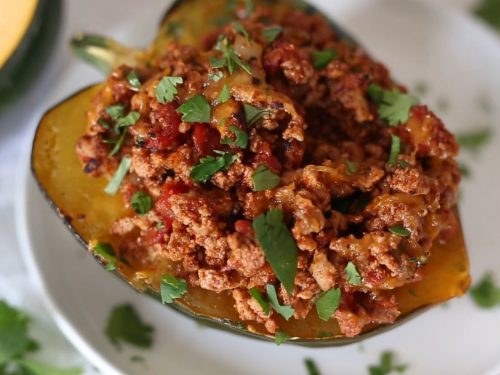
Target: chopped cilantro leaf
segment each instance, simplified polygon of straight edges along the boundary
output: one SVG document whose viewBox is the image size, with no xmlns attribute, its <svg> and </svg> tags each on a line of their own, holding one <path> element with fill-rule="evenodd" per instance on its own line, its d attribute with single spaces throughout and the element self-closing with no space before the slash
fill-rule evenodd
<svg viewBox="0 0 500 375">
<path fill-rule="evenodd" d="M 112 271 L 116 269 L 116 257 L 115 253 L 111 244 L 98 242 L 92 247 L 92 251 L 106 262 L 105 270 Z"/>
<path fill-rule="evenodd" d="M 357 165 L 356 163 L 352 161 L 347 160 L 344 162 L 346 169 L 346 173 L 347 175 L 351 175 L 357 172 Z"/>
<path fill-rule="evenodd" d="M 227 102 L 230 98 L 230 93 L 229 86 L 226 84 L 225 84 L 222 89 L 217 100 L 220 104 Z"/>
<path fill-rule="evenodd" d="M 27 315 L 20 311 L 10 306 L 4 301 L 0 299 L 0 365 L 13 358 L 18 357 L 28 351 L 31 339 L 28 336 L 28 329 L 29 319 Z"/>
<path fill-rule="evenodd" d="M 411 233 L 409 230 L 402 226 L 393 226 L 389 228 L 389 230 L 390 232 L 397 235 L 401 237 L 407 237 L 411 235 Z"/>
<path fill-rule="evenodd" d="M 155 94 L 158 101 L 163 104 L 168 103 L 173 101 L 175 96 L 178 92 L 176 86 L 183 83 L 183 78 L 174 76 L 164 76 L 159 82 L 155 89 Z"/>
<path fill-rule="evenodd" d="M 496 0 L 482 0 L 477 3 L 476 1 L 477 5 L 474 10 L 475 15 L 479 17 L 491 26 L 499 31 L 500 31 L 500 1 Z"/>
<path fill-rule="evenodd" d="M 132 70 L 127 76 L 127 81 L 129 82 L 130 86 L 136 90 L 140 89 L 141 85 L 140 79 L 139 78 L 135 70 Z"/>
<path fill-rule="evenodd" d="M 314 58 L 313 67 L 316 69 L 322 69 L 326 67 L 331 61 L 338 58 L 338 54 L 336 50 L 332 48 L 333 49 L 328 49 L 321 51 L 314 51 L 313 54 L 313 60 Z"/>
<path fill-rule="evenodd" d="M 115 125 L 115 129 L 118 129 L 134 125 L 138 120 L 140 117 L 140 113 L 135 111 L 130 111 L 126 116 L 122 117 L 117 120 Z"/>
<path fill-rule="evenodd" d="M 479 282 L 470 289 L 470 294 L 473 300 L 479 307 L 486 308 L 491 308 L 500 305 L 500 288 L 496 287 L 494 281 L 492 273 L 486 273 L 483 277 Z"/>
<path fill-rule="evenodd" d="M 256 287 L 252 287 L 254 288 L 249 289 L 249 294 L 258 302 L 262 309 L 265 315 L 269 315 L 270 310 L 269 305 L 269 303 L 261 293 Z"/>
<path fill-rule="evenodd" d="M 403 373 L 407 369 L 407 365 L 393 365 L 394 355 L 392 352 L 387 351 L 387 352 L 382 353 L 380 360 L 380 364 L 377 366 L 373 365 L 369 367 L 369 371 L 370 375 L 388 375 L 394 372 Z"/>
<path fill-rule="evenodd" d="M 99 118 L 97 122 L 100 125 L 105 129 L 110 129 L 111 127 L 111 126 L 107 121 L 102 118 Z"/>
<path fill-rule="evenodd" d="M 7 373 L 10 375 L 78 375 L 82 374 L 82 369 L 78 368 L 74 368 L 62 369 L 32 360 L 24 359 L 17 359 L 13 361 L 22 371 L 18 373 Z"/>
<path fill-rule="evenodd" d="M 132 159 L 128 157 L 123 157 L 114 175 L 106 187 L 104 191 L 108 194 L 115 195 L 119 189 L 119 188 L 131 165 Z"/>
<path fill-rule="evenodd" d="M 254 13 L 255 9 L 255 5 L 253 1 L 254 0 L 245 0 L 245 4 L 246 14 L 247 18 L 251 16 Z"/>
<path fill-rule="evenodd" d="M 297 258 L 298 251 L 295 241 L 287 227 L 283 221 L 283 213 L 280 209 L 272 208 L 254 219 L 252 225 L 256 235 L 257 240 L 265 255 L 267 260 L 277 277 L 290 295 L 292 291 L 297 270 L 298 259 Z"/>
<path fill-rule="evenodd" d="M 116 104 L 118 105 L 113 105 L 106 108 L 105 110 L 107 114 L 111 117 L 111 119 L 115 120 L 123 116 L 124 110 L 124 106 L 121 104 Z"/>
<path fill-rule="evenodd" d="M 258 191 L 269 190 L 273 189 L 279 185 L 281 181 L 281 177 L 277 175 L 270 170 L 264 165 L 260 165 L 255 171 L 252 175 L 252 179 L 254 191 Z"/>
<path fill-rule="evenodd" d="M 269 301 L 270 304 L 275 311 L 282 316 L 287 320 L 288 320 L 292 317 L 295 312 L 295 311 L 291 306 L 287 305 L 280 305 L 276 292 L 274 285 L 270 284 L 266 285 L 266 290 Z"/>
<path fill-rule="evenodd" d="M 248 126 L 252 126 L 253 125 L 262 118 L 269 112 L 261 109 L 249 104 L 245 103 L 244 102 L 243 106 L 246 122 Z"/>
<path fill-rule="evenodd" d="M 114 145 L 113 149 L 111 151 L 108 156 L 111 157 L 117 154 L 120 150 L 122 146 L 126 136 L 127 132 L 125 131 L 123 131 L 120 136 L 116 139 L 109 140 L 109 143 Z"/>
<path fill-rule="evenodd" d="M 384 90 L 379 85 L 371 84 L 368 89 L 368 94 L 374 103 L 378 105 L 378 110 L 379 116 L 391 126 L 395 126 L 401 123 L 406 123 L 409 118 L 411 108 L 415 105 L 419 103 L 418 99 L 410 95 L 403 93 L 396 89 L 388 90 Z"/>
<path fill-rule="evenodd" d="M 210 123 L 211 117 L 211 106 L 201 93 L 191 98 L 179 107 L 176 111 L 182 114 L 182 121 L 193 122 Z"/>
<path fill-rule="evenodd" d="M 277 331 L 275 334 L 275 343 L 279 346 L 290 339 L 290 338 L 285 332 L 281 331 Z"/>
<path fill-rule="evenodd" d="M 308 358 L 306 358 L 305 360 L 304 358 L 304 363 L 308 372 L 308 375 L 321 375 L 321 374 L 316 364 L 312 359 Z"/>
<path fill-rule="evenodd" d="M 349 261 L 344 270 L 345 273 L 347 277 L 348 283 L 352 285 L 361 285 L 361 277 L 355 265 L 350 261 Z"/>
<path fill-rule="evenodd" d="M 389 159 L 387 164 L 392 167 L 396 165 L 397 159 L 400 153 L 401 149 L 401 140 L 398 136 L 391 134 L 391 146 Z"/>
<path fill-rule="evenodd" d="M 211 157 L 202 158 L 199 163 L 191 169 L 190 175 L 193 180 L 198 183 L 205 183 L 216 173 L 221 170 L 225 169 L 237 160 L 237 156 L 230 152 L 222 152 L 218 151 L 219 157 Z"/>
<path fill-rule="evenodd" d="M 475 130 L 468 132 L 459 133 L 456 135 L 457 141 L 461 148 L 472 152 L 476 152 L 487 143 L 491 140 L 492 136 L 492 128 L 483 128 L 481 129 Z"/>
<path fill-rule="evenodd" d="M 182 34 L 183 28 L 182 24 L 179 22 L 168 22 L 166 26 L 166 31 L 168 35 L 172 36 L 177 39 Z"/>
<path fill-rule="evenodd" d="M 216 82 L 217 82 L 224 77 L 224 73 L 221 71 L 214 71 L 216 72 L 212 72 L 208 73 L 208 78 L 213 81 Z"/>
<path fill-rule="evenodd" d="M 152 326 L 143 322 L 134 307 L 130 304 L 126 303 L 121 305 L 115 306 L 112 310 L 108 320 L 105 333 L 114 345 L 119 349 L 121 349 L 121 344 L 125 342 L 139 347 L 148 348 L 152 346 L 153 340 L 152 335 L 154 330 Z"/>
<path fill-rule="evenodd" d="M 226 63 L 226 60 L 223 58 L 216 58 L 212 56 L 209 57 L 209 62 L 212 68 L 216 68 L 216 69 L 225 67 Z"/>
<path fill-rule="evenodd" d="M 406 169 L 411 165 L 407 162 L 408 161 L 402 159 L 401 161 L 400 159 L 398 163 L 401 168 Z"/>
<path fill-rule="evenodd" d="M 320 319 L 324 321 L 328 321 L 332 316 L 337 309 L 340 302 L 341 292 L 340 288 L 333 288 L 329 290 L 321 293 L 317 300 L 315 302 L 317 313 Z"/>
<path fill-rule="evenodd" d="M 150 197 L 147 193 L 140 191 L 138 191 L 133 194 L 130 203 L 135 212 L 140 215 L 144 215 L 151 210 L 151 209 L 153 205 L 153 200 L 151 196 Z"/>
<path fill-rule="evenodd" d="M 228 44 L 227 39 L 224 39 L 217 44 L 217 49 L 223 53 L 223 58 L 216 58 L 212 56 L 209 59 L 210 65 L 214 68 L 218 68 L 227 67 L 230 74 L 233 74 L 237 67 L 239 67 L 243 70 L 250 75 L 252 75 L 252 70 L 248 63 L 240 59 L 240 58 L 236 53 L 233 46 Z"/>
<path fill-rule="evenodd" d="M 278 26 L 269 26 L 262 30 L 262 35 L 265 40 L 270 43 L 274 41 L 282 32 L 283 31 L 282 27 Z"/>
<path fill-rule="evenodd" d="M 183 279 L 178 278 L 172 275 L 163 275 L 160 288 L 162 303 L 166 304 L 173 303 L 175 299 L 179 298 L 184 295 L 187 291 L 187 282 Z"/>
<path fill-rule="evenodd" d="M 469 166 L 464 163 L 459 163 L 459 167 L 461 175 L 465 178 L 467 178 L 471 176 L 471 172 Z"/>
<path fill-rule="evenodd" d="M 248 135 L 245 131 L 234 125 L 232 125 L 227 129 L 233 133 L 235 137 L 235 140 L 233 140 L 229 137 L 227 136 L 223 137 L 220 142 L 221 144 L 230 145 L 234 145 L 240 148 L 245 149 L 247 149 L 246 148 L 248 144 Z"/>
<path fill-rule="evenodd" d="M 250 38 L 250 36 L 243 26 L 239 22 L 233 21 L 232 24 L 232 26 L 234 29 L 236 31 L 246 38 L 248 41 Z"/>
</svg>

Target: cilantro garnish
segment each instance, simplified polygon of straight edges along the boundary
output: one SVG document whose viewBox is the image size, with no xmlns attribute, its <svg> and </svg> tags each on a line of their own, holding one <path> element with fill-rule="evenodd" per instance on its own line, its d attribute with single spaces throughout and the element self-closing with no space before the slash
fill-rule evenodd
<svg viewBox="0 0 500 375">
<path fill-rule="evenodd" d="M 228 44 L 227 39 L 224 39 L 217 44 L 217 48 L 224 54 L 222 58 L 209 57 L 209 62 L 213 68 L 220 68 L 227 67 L 230 74 L 233 74 L 237 67 L 239 67 L 243 70 L 250 75 L 252 75 L 252 70 L 248 63 L 240 59 L 240 58 L 236 53 L 233 46 Z"/>
<path fill-rule="evenodd" d="M 476 152 L 487 143 L 491 140 L 492 134 L 492 128 L 483 128 L 481 129 L 475 130 L 468 132 L 459 133 L 456 135 L 457 141 L 461 148 L 472 152 Z"/>
<path fill-rule="evenodd" d="M 275 334 L 275 343 L 279 346 L 290 339 L 290 338 L 285 332 L 281 331 L 277 331 Z"/>
<path fill-rule="evenodd" d="M 254 13 L 255 9 L 255 5 L 253 1 L 254 0 L 245 0 L 245 4 L 246 12 L 247 17 L 249 17 Z"/>
<path fill-rule="evenodd" d="M 140 215 L 143 215 L 150 211 L 153 205 L 153 200 L 151 196 L 150 197 L 147 193 L 140 191 L 138 191 L 133 194 L 130 203 L 135 212 Z"/>
<path fill-rule="evenodd" d="M 245 117 L 246 122 L 248 126 L 252 126 L 253 125 L 267 114 L 269 112 L 266 110 L 264 110 L 249 104 L 245 103 L 244 102 L 243 106 Z"/>
<path fill-rule="evenodd" d="M 99 118 L 97 122 L 100 125 L 105 129 L 110 129 L 111 127 L 111 125 L 103 118 Z"/>
<path fill-rule="evenodd" d="M 232 23 L 232 27 L 239 33 L 243 36 L 248 40 L 250 40 L 250 36 L 249 34 L 241 24 L 241 23 L 234 21 Z"/>
<path fill-rule="evenodd" d="M 127 81 L 129 82 L 130 86 L 136 90 L 140 89 L 141 85 L 140 79 L 139 78 L 135 70 L 132 70 L 127 76 Z"/>
<path fill-rule="evenodd" d="M 221 71 L 214 71 L 216 72 L 212 72 L 208 73 L 208 78 L 213 81 L 216 82 L 217 82 L 224 77 L 224 73 Z"/>
<path fill-rule="evenodd" d="M 221 170 L 225 169 L 237 160 L 237 155 L 230 152 L 214 151 L 220 156 L 216 157 L 209 156 L 211 157 L 202 158 L 199 163 L 191 169 L 190 176 L 195 182 L 200 183 L 205 183 L 216 173 Z"/>
<path fill-rule="evenodd" d="M 106 108 L 105 111 L 111 118 L 111 119 L 115 120 L 123 116 L 124 110 L 124 106 L 121 104 L 116 104 L 118 105 L 113 105 Z"/>
<path fill-rule="evenodd" d="M 134 125 L 138 120 L 140 117 L 140 113 L 135 111 L 131 111 L 125 116 L 118 119 L 117 120 L 115 125 L 115 129 L 118 130 L 122 128 Z"/>
<path fill-rule="evenodd" d="M 178 92 L 176 86 L 183 83 L 183 78 L 174 76 L 164 76 L 159 82 L 155 89 L 155 94 L 158 101 L 163 104 L 168 103 L 173 101 L 175 96 Z"/>
<path fill-rule="evenodd" d="M 78 375 L 82 373 L 82 370 L 78 368 L 62 369 L 56 368 L 30 359 L 26 359 L 25 356 L 39 348 L 38 343 L 31 338 L 28 333 L 30 320 L 28 316 L 23 312 L 11 306 L 6 302 L 0 299 L 0 373 L 7 375 Z"/>
<path fill-rule="evenodd" d="M 198 94 L 191 98 L 179 107 L 176 111 L 182 114 L 182 121 L 191 122 L 210 123 L 211 115 L 211 107 L 208 101 L 207 101 L 202 94 Z"/>
<path fill-rule="evenodd" d="M 312 359 L 308 358 L 306 358 L 305 360 L 304 358 L 304 363 L 308 372 L 308 375 L 321 375 L 321 374 L 316 364 Z"/>
<path fill-rule="evenodd" d="M 346 273 L 347 279 L 349 284 L 359 286 L 357 285 L 361 285 L 361 277 L 355 265 L 350 261 L 349 261 L 344 270 L 345 275 Z"/>
<path fill-rule="evenodd" d="M 104 190 L 107 194 L 114 195 L 116 194 L 118 190 L 132 163 L 132 159 L 128 157 L 123 157 L 114 175 Z"/>
<path fill-rule="evenodd" d="M 496 0 L 481 0 L 477 5 L 474 10 L 475 15 L 479 17 L 486 22 L 491 26 L 500 31 L 500 1 Z"/>
<path fill-rule="evenodd" d="M 249 294 L 258 302 L 262 309 L 265 315 L 269 315 L 270 311 L 269 303 L 261 293 L 256 287 L 252 287 L 254 288 L 249 289 Z"/>
<path fill-rule="evenodd" d="M 314 61 L 312 66 L 316 69 L 322 69 L 326 67 L 331 61 L 338 58 L 338 54 L 336 50 L 332 48 L 331 49 L 327 49 L 322 51 L 316 51 L 312 52 Z"/>
<path fill-rule="evenodd" d="M 179 298 L 187 292 L 187 283 L 184 279 L 178 278 L 172 275 L 163 275 L 160 288 L 162 303 L 167 304 L 173 303 L 175 299 Z"/>
<path fill-rule="evenodd" d="M 233 140 L 227 136 L 223 137 L 220 142 L 222 144 L 229 145 L 233 145 L 243 149 L 246 149 L 248 144 L 248 135 L 245 131 L 234 125 L 231 125 L 228 129 L 233 135 L 234 133 L 235 139 Z"/>
<path fill-rule="evenodd" d="M 295 312 L 295 311 L 291 306 L 287 305 L 280 305 L 276 292 L 274 285 L 270 284 L 266 285 L 266 290 L 269 301 L 270 304 L 275 311 L 282 316 L 287 320 L 288 320 L 292 317 Z"/>
<path fill-rule="evenodd" d="M 479 282 L 470 289 L 470 294 L 473 300 L 479 307 L 486 308 L 491 308 L 500 305 L 500 288 L 496 287 L 494 281 L 492 273 L 486 273 L 483 277 Z"/>
<path fill-rule="evenodd" d="M 256 235 L 257 240 L 265 255 L 267 260 L 277 277 L 281 282 L 287 291 L 289 295 L 291 295 L 297 270 L 297 266 L 298 262 L 297 257 L 297 247 L 295 241 L 287 227 L 283 221 L 283 212 L 279 209 L 273 208 L 253 219 L 252 225 Z"/>
<path fill-rule="evenodd" d="M 411 232 L 407 229 L 405 227 L 401 226 L 397 225 L 399 226 L 393 226 L 389 228 L 389 231 L 392 233 L 397 235 L 401 237 L 407 237 L 411 235 Z"/>
<path fill-rule="evenodd" d="M 269 26 L 262 30 L 262 35 L 265 40 L 270 43 L 274 41 L 282 32 L 283 31 L 282 27 L 278 26 Z"/>
<path fill-rule="evenodd" d="M 396 372 L 403 373 L 407 369 L 408 365 L 396 365 L 393 363 L 394 359 L 394 354 L 388 351 L 381 354 L 380 363 L 377 367 L 373 365 L 369 367 L 369 371 L 370 375 L 388 375 L 395 371 Z"/>
<path fill-rule="evenodd" d="M 332 316 L 337 309 L 340 302 L 341 292 L 340 288 L 333 288 L 329 290 L 321 293 L 318 298 L 315 302 L 317 313 L 320 319 L 324 321 L 328 321 Z"/>
<path fill-rule="evenodd" d="M 116 269 L 116 257 L 115 253 L 111 244 L 107 243 L 103 243 L 99 242 L 92 246 L 92 251 L 106 262 L 105 270 L 112 271 Z"/>
<path fill-rule="evenodd" d="M 130 304 L 126 303 L 121 305 L 115 306 L 112 310 L 108 320 L 105 333 L 114 345 L 119 349 L 121 349 L 121 344 L 125 342 L 139 347 L 148 348 L 152 346 L 153 340 L 152 335 L 154 330 L 152 326 L 143 322 L 134 307 Z"/>
<path fill-rule="evenodd" d="M 347 160 L 344 162 L 346 169 L 346 173 L 347 175 L 351 175 L 357 172 L 357 165 L 356 163 L 352 161 Z"/>
<path fill-rule="evenodd" d="M 226 84 L 225 84 L 222 89 L 217 100 L 220 104 L 224 103 L 228 101 L 230 97 L 230 93 L 229 86 Z"/>
<path fill-rule="evenodd" d="M 258 191 L 269 190 L 273 189 L 279 185 L 281 181 L 281 177 L 277 175 L 270 170 L 264 165 L 260 165 L 255 171 L 252 175 L 252 179 L 254 191 Z"/>
<path fill-rule="evenodd" d="M 379 116 L 391 126 L 395 126 L 401 123 L 406 123 L 409 118 L 411 108 L 419 103 L 418 99 L 410 95 L 403 93 L 397 89 L 387 90 L 382 89 L 381 87 L 375 84 L 371 84 L 368 88 L 368 94 L 374 103 L 378 105 L 378 110 Z"/>
<path fill-rule="evenodd" d="M 391 134 L 391 146 L 389 159 L 387 164 L 392 167 L 396 164 L 398 156 L 399 156 L 401 149 L 401 140 L 398 136 Z"/>
</svg>

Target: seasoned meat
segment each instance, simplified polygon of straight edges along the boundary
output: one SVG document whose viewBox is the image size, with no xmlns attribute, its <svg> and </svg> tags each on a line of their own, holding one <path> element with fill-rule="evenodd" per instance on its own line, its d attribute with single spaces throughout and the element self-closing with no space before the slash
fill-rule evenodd
<svg viewBox="0 0 500 375">
<path fill-rule="evenodd" d="M 254 297 L 258 291 L 267 302 L 273 297 L 290 312 L 291 319 L 302 319 L 315 312 L 314 303 L 332 288 L 341 293 L 340 305 L 332 315 L 345 336 L 355 336 L 374 323 L 393 323 L 400 313 L 394 289 L 423 278 L 422 267 L 441 231 L 450 234 L 460 175 L 454 158 L 459 150 L 455 139 L 436 115 L 409 96 L 403 87 L 395 83 L 384 66 L 371 58 L 366 52 L 336 35 L 322 17 L 295 9 L 279 17 L 260 7 L 252 17 L 239 19 L 245 34 L 231 22 L 205 39 L 202 49 L 170 42 L 161 57 L 141 67 L 122 66 L 112 72 L 88 114 L 88 128 L 75 147 L 86 174 L 112 177 L 126 156 L 132 162 L 120 186 L 125 205 L 137 212 L 115 222 L 110 230 L 120 241 L 120 252 L 125 261 L 156 272 L 168 271 L 192 286 L 232 296 L 238 317 L 249 325 L 262 324 L 271 334 L 280 329 L 280 316 L 272 307 L 266 314 L 264 305 Z M 271 24 L 282 27 L 274 40 L 263 38 L 262 31 Z M 152 201 L 145 213 L 137 208 L 138 192 Z M 285 265 L 274 258 L 272 250 L 294 258 Z M 293 279 L 286 282 L 281 269 L 293 265 Z M 140 79 L 140 88 L 128 82 L 131 71 Z M 389 108 L 395 96 L 400 107 Z M 265 294 L 274 286 L 275 296 Z"/>
</svg>

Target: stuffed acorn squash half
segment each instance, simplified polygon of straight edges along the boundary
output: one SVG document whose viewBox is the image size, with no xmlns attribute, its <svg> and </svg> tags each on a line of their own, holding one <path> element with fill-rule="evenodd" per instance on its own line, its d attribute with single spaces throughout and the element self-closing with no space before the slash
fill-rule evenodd
<svg viewBox="0 0 500 375">
<path fill-rule="evenodd" d="M 459 149 L 454 137 L 433 113 L 392 80 L 386 67 L 375 61 L 346 34 L 314 9 L 292 1 L 216 1 L 186 0 L 175 4 L 164 18 L 155 41 L 146 50 L 133 50 L 103 37 L 83 35 L 72 41 L 76 52 L 110 74 L 105 82 L 82 90 L 48 111 L 41 120 L 33 143 L 32 170 L 42 190 L 72 233 L 107 270 L 115 273 L 133 287 L 196 319 L 206 320 L 216 326 L 253 337 L 316 346 L 333 346 L 356 342 L 400 324 L 426 308 L 465 293 L 469 284 L 468 261 L 456 205 L 460 174 L 455 158 Z"/>
</svg>

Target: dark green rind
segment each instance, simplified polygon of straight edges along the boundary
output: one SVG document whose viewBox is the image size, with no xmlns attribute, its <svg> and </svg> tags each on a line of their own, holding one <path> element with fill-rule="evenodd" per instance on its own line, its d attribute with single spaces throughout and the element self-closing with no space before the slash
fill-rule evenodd
<svg viewBox="0 0 500 375">
<path fill-rule="evenodd" d="M 31 24 L 21 42 L 13 54 L 0 70 L 0 113 L 27 89 L 41 71 L 47 62 L 52 50 L 52 46 L 57 37 L 61 19 L 62 0 L 40 0 Z"/>
</svg>

